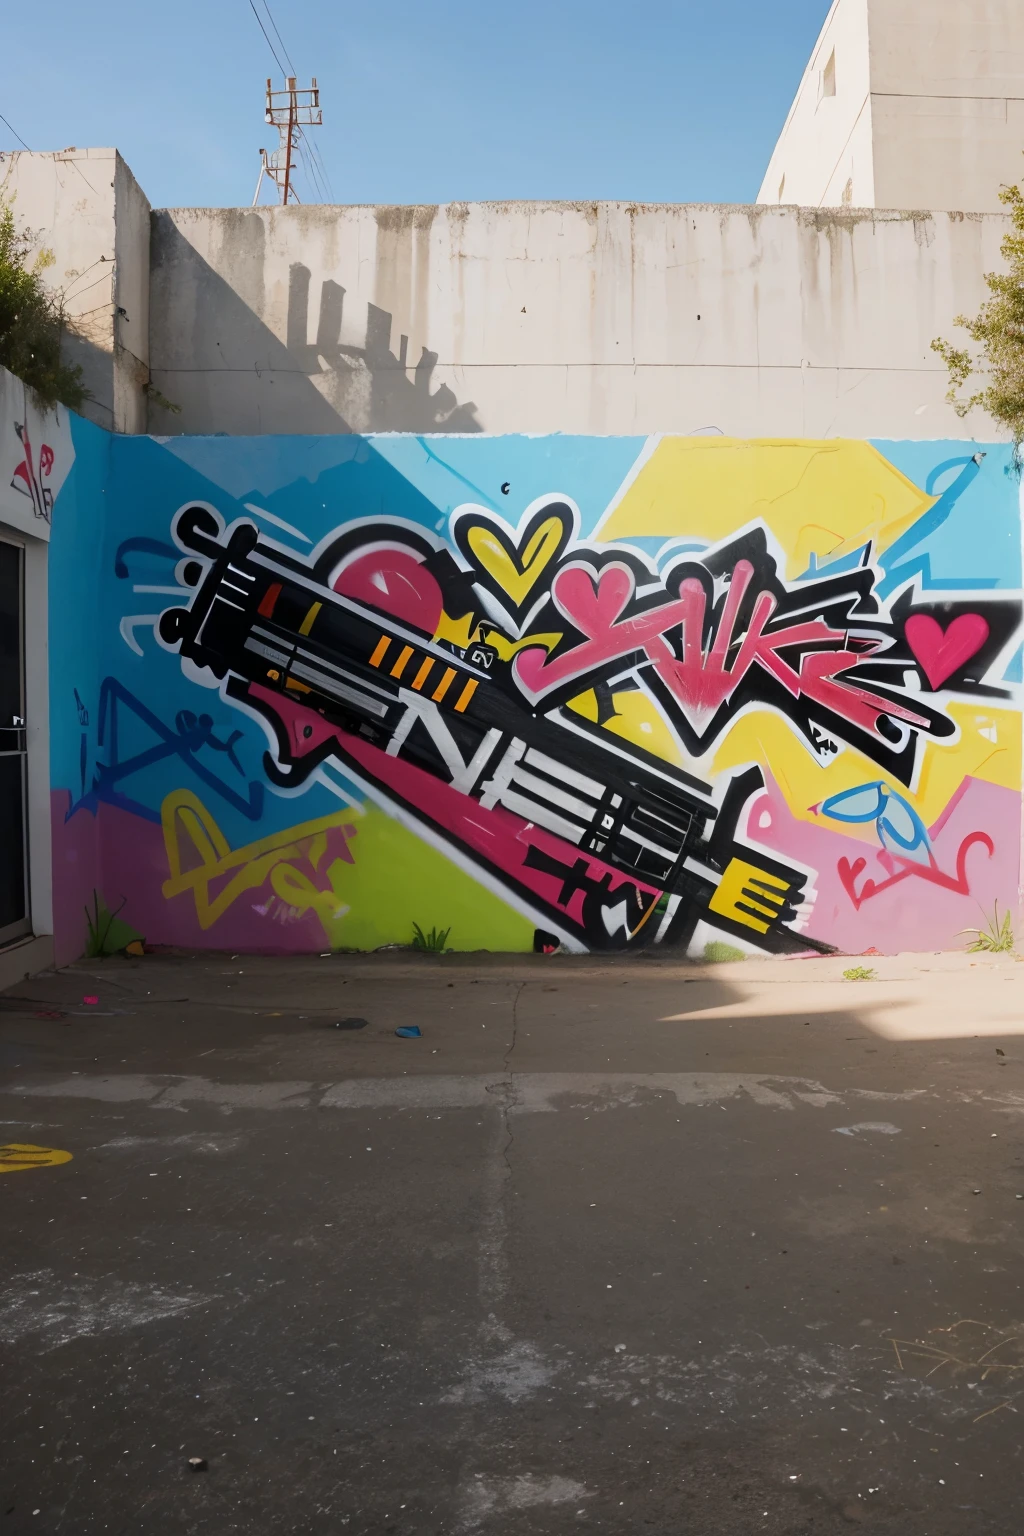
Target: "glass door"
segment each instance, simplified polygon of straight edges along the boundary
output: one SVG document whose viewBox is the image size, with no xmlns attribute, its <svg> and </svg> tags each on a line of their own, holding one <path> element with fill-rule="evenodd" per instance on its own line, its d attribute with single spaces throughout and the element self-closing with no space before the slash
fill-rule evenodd
<svg viewBox="0 0 1024 1536">
<path fill-rule="evenodd" d="M 28 896 L 26 739 L 24 689 L 24 564 L 22 547 L 0 539 L 0 946 L 31 931 Z"/>
</svg>

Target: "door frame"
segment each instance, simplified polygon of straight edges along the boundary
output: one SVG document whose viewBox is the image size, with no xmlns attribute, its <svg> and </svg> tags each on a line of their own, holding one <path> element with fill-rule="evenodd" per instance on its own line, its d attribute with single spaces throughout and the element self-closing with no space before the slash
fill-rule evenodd
<svg viewBox="0 0 1024 1536">
<path fill-rule="evenodd" d="M 52 896 L 50 780 L 48 588 L 48 544 L 0 521 L 0 539 L 23 549 L 25 711 L 27 759 L 27 830 L 28 888 L 30 927 L 28 932 L 0 943 L 0 950 L 21 944 L 33 936 L 53 935 Z"/>
</svg>

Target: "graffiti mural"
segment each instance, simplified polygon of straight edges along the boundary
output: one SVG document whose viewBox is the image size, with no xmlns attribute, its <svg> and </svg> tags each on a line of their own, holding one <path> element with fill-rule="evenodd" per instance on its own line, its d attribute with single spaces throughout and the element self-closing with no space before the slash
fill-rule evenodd
<svg viewBox="0 0 1024 1536">
<path fill-rule="evenodd" d="M 114 440 L 114 515 L 106 528 L 95 669 L 54 680 L 69 708 L 55 824 L 61 844 L 150 940 L 251 948 L 367 947 L 411 940 L 412 923 L 449 928 L 455 947 L 624 951 L 659 945 L 692 952 L 715 938 L 774 954 L 944 946 L 991 901 L 1016 905 L 1020 836 L 1020 569 L 1018 491 L 1005 450 L 943 444 L 750 443 L 707 438 L 619 439 Z"/>
</svg>

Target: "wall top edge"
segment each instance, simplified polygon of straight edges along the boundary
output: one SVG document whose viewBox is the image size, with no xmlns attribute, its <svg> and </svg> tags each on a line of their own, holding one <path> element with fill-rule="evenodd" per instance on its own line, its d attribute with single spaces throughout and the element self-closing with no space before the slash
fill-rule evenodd
<svg viewBox="0 0 1024 1536">
<path fill-rule="evenodd" d="M 369 430 L 361 433 L 266 433 L 262 435 L 232 434 L 107 434 L 133 442 L 148 442 L 163 446 L 189 442 L 201 443 L 226 442 L 255 444 L 269 441 L 304 443 L 314 440 L 343 443 L 358 439 L 369 441 L 451 441 L 454 437 L 472 444 L 492 440 L 502 441 L 598 439 L 602 441 L 653 442 L 668 439 L 687 441 L 707 450 L 725 447 L 782 447 L 815 444 L 832 449 L 850 443 L 913 442 L 917 444 L 958 442 L 971 445 L 980 452 L 1001 451 L 1009 448 L 1009 439 L 982 438 L 943 433 L 933 438 L 909 438 L 874 434 L 856 438 L 840 437 L 819 438 L 784 433 L 773 437 L 740 437 L 723 434 L 698 434 L 672 431 L 652 432 L 485 432 L 460 433 Z"/>
<path fill-rule="evenodd" d="M 465 218 L 473 208 L 502 213 L 574 212 L 595 218 L 602 209 L 623 212 L 632 216 L 656 213 L 685 213 L 694 211 L 762 216 L 798 215 L 803 221 L 816 223 L 907 222 L 937 219 L 1010 222 L 1007 214 L 977 210 L 938 210 L 762 203 L 648 203 L 606 199 L 597 201 L 527 199 L 431 204 L 324 204 L 236 206 L 232 207 L 186 206 L 153 209 L 154 214 L 174 217 L 255 214 L 303 222 L 327 213 L 366 212 L 416 215 L 446 213 L 458 219 Z"/>
<path fill-rule="evenodd" d="M 60 160 L 77 159 L 97 161 L 116 159 L 120 153 L 115 147 L 85 147 L 70 146 L 49 150 L 8 149 L 0 151 L 0 159 L 13 159 Z"/>
</svg>

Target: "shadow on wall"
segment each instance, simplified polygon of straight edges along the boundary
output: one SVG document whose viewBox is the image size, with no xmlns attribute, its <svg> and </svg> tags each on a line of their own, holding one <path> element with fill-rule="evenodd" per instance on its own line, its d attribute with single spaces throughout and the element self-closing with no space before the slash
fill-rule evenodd
<svg viewBox="0 0 1024 1536">
<path fill-rule="evenodd" d="M 151 296 L 151 376 L 154 387 L 181 411 L 175 415 L 151 400 L 149 430 L 154 433 L 253 435 L 268 433 L 325 434 L 379 431 L 482 432 L 473 403 L 460 404 L 447 384 L 431 389 L 438 356 L 424 348 L 414 367 L 407 362 L 408 337 L 400 337 L 397 355 L 392 349 L 392 315 L 369 304 L 363 347 L 340 342 L 345 289 L 329 278 L 321 282 L 315 343 L 309 343 L 311 271 L 302 264 L 291 265 L 285 343 L 263 322 L 265 226 L 260 218 L 243 211 L 229 211 L 222 232 L 222 264 L 234 277 L 230 284 L 190 244 L 169 213 L 153 213 Z"/>
<path fill-rule="evenodd" d="M 474 403 L 460 405 L 453 391 L 444 383 L 431 392 L 432 377 L 439 355 L 424 348 L 411 370 L 408 363 L 408 336 L 401 335 L 397 356 L 391 349 L 393 315 L 373 304 L 368 304 L 364 347 L 347 346 L 340 341 L 345 289 L 329 278 L 321 282 L 316 343 L 307 345 L 311 273 L 303 264 L 292 264 L 289 275 L 288 350 L 293 357 L 303 359 L 310 375 L 326 367 L 335 375 L 332 391 L 340 415 L 366 418 L 367 425 L 353 430 L 465 433 L 482 431 Z"/>
</svg>

